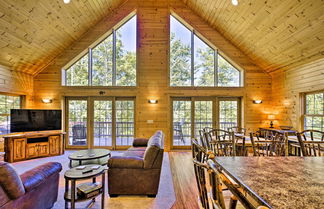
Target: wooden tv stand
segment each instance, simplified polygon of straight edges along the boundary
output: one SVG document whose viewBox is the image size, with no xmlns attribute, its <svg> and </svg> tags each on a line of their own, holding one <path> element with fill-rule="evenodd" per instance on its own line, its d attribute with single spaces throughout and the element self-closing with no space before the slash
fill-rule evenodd
<svg viewBox="0 0 324 209">
<path fill-rule="evenodd" d="M 5 156 L 4 158 L 6 162 L 15 162 L 40 157 L 44 157 L 64 154 L 64 136 L 65 132 L 59 131 L 41 131 L 37 132 L 25 132 L 12 134 L 3 136 L 4 140 L 4 146 Z"/>
</svg>

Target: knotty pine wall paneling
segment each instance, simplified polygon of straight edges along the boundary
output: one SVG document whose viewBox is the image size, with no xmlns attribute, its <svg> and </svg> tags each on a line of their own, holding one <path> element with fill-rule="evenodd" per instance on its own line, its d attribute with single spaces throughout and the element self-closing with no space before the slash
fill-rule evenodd
<svg viewBox="0 0 324 209">
<path fill-rule="evenodd" d="M 301 125 L 302 115 L 302 93 L 312 92 L 320 90 L 324 90 L 324 58 L 305 64 L 301 66 L 297 66 L 287 69 L 285 69 L 271 73 L 273 83 L 272 84 L 272 92 L 274 111 L 278 120 L 274 122 L 280 125 L 288 125 L 292 126 L 300 131 L 304 129 Z"/>
<path fill-rule="evenodd" d="M 23 107 L 30 108 L 33 106 L 33 89 L 34 91 L 33 82 L 33 76 L 29 74 L 21 72 L 14 71 L 9 68 L 4 66 L 0 66 L 0 93 L 6 93 L 18 95 L 25 95 L 25 102 L 23 103 Z"/>
<path fill-rule="evenodd" d="M 180 1 L 172 0 L 150 0 L 146 1 L 134 0 L 128 0 L 94 26 L 79 39 L 69 47 L 48 66 L 37 75 L 34 80 L 35 99 L 34 105 L 38 108 L 61 108 L 63 96 L 100 96 L 98 91 L 105 91 L 104 96 L 136 96 L 136 137 L 150 137 L 158 128 L 165 133 L 165 149 L 169 150 L 171 146 L 171 131 L 170 133 L 171 115 L 170 97 L 175 96 L 239 96 L 243 98 L 243 124 L 249 131 L 257 129 L 265 120 L 271 99 L 271 76 L 266 73 L 229 42 L 218 32 L 211 27 L 184 4 Z M 61 68 L 78 55 L 125 17 L 135 10 L 137 14 L 138 27 L 137 60 L 137 87 L 67 87 L 61 86 Z M 244 87 L 232 88 L 181 88 L 169 87 L 169 15 L 174 12 L 191 25 L 212 44 L 219 48 L 225 55 L 244 69 Z M 45 104 L 40 101 L 44 97 L 50 97 L 54 100 L 52 104 Z M 252 103 L 252 99 L 262 99 L 264 103 L 257 105 Z M 159 104 L 149 104 L 147 99 L 157 99 Z M 152 124 L 146 122 L 153 119 Z"/>
</svg>

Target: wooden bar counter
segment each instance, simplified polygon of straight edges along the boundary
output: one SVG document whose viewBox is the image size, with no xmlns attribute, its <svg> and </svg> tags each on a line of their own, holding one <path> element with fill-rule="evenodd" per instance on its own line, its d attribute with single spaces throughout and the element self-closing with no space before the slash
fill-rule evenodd
<svg viewBox="0 0 324 209">
<path fill-rule="evenodd" d="M 4 147 L 5 155 L 4 160 L 7 162 L 14 162 L 21 161 L 34 158 L 51 156 L 64 154 L 64 138 L 65 132 L 59 131 L 38 131 L 36 132 L 26 132 L 11 134 L 3 136 L 4 140 Z"/>
</svg>

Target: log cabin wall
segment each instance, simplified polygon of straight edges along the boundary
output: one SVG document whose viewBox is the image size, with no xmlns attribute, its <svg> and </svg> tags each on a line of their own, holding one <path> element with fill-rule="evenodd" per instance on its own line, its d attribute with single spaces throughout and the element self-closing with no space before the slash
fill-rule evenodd
<svg viewBox="0 0 324 209">
<path fill-rule="evenodd" d="M 9 68 L 4 66 L 0 66 L 0 85 L 1 93 L 13 94 L 18 95 L 25 95 L 25 101 L 27 102 L 22 103 L 27 107 L 32 107 L 33 105 L 33 76 L 29 74 L 21 72 L 14 71 Z"/>
<path fill-rule="evenodd" d="M 222 36 L 218 31 L 211 27 L 180 1 L 172 0 L 163 0 L 145 1 L 129 0 L 120 6 L 87 32 L 77 41 L 68 48 L 47 67 L 34 78 L 35 101 L 34 106 L 38 108 L 58 108 L 62 107 L 64 96 L 100 96 L 98 91 L 105 91 L 105 96 L 136 96 L 136 129 L 135 133 L 137 137 L 150 137 L 158 128 L 166 134 L 165 143 L 166 151 L 171 148 L 171 135 L 170 131 L 171 121 L 171 96 L 239 96 L 243 98 L 242 114 L 243 118 L 243 126 L 251 130 L 255 130 L 263 123 L 271 101 L 271 76 L 267 74 Z M 84 50 L 130 13 L 136 9 L 138 23 L 137 46 L 137 87 L 126 87 L 122 88 L 114 87 L 67 87 L 61 86 L 61 68 Z M 244 70 L 244 87 L 234 88 L 188 88 L 169 88 L 169 17 L 171 10 L 192 26 L 204 37 Z M 45 97 L 53 98 L 53 104 L 45 104 L 40 101 Z M 158 99 L 158 104 L 148 104 L 148 99 Z M 252 99 L 262 99 L 263 103 L 258 105 L 253 103 Z M 154 120 L 154 124 L 148 124 L 146 120 Z"/>
<path fill-rule="evenodd" d="M 312 92 L 320 90 L 324 90 L 324 58 L 317 60 L 301 66 L 297 66 L 286 69 L 279 70 L 271 73 L 272 79 L 272 92 L 274 111 L 273 113 L 276 115 L 278 120 L 273 123 L 281 125 L 288 125 L 292 126 L 300 131 L 303 130 L 302 123 L 302 108 L 303 104 L 302 97 L 302 93 Z"/>
</svg>

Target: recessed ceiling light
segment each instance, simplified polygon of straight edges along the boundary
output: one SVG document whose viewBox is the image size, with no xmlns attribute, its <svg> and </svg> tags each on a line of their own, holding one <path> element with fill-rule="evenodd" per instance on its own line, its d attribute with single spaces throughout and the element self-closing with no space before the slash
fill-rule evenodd
<svg viewBox="0 0 324 209">
<path fill-rule="evenodd" d="M 235 6 L 239 5 L 238 4 L 238 0 L 232 0 L 232 4 Z"/>
<path fill-rule="evenodd" d="M 66 4 L 69 4 L 71 0 L 64 0 L 62 1 Z"/>
</svg>

